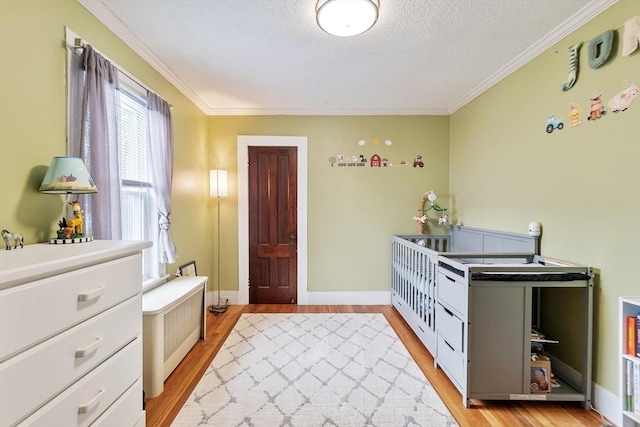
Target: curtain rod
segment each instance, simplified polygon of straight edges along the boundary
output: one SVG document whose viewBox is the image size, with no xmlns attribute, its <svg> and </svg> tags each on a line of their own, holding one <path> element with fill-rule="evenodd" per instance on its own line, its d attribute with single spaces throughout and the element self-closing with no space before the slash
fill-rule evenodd
<svg viewBox="0 0 640 427">
<path fill-rule="evenodd" d="M 120 73 L 144 90 L 151 92 L 159 96 L 156 92 L 152 90 L 138 79 L 126 71 L 119 65 L 94 47 L 92 46 L 95 51 L 101 55 L 111 63 L 118 71 Z M 80 54 L 80 52 L 84 49 L 85 45 L 89 45 L 82 38 L 78 37 L 74 37 L 72 46 L 68 46 L 69 49 L 73 49 L 76 54 Z M 169 104 L 170 109 L 173 109 L 173 105 Z M 165 98 L 159 97 L 163 99 Z"/>
</svg>

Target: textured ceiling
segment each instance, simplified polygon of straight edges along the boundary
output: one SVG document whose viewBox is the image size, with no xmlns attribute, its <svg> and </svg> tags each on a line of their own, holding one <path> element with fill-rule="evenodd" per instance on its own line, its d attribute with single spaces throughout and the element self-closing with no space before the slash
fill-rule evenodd
<svg viewBox="0 0 640 427">
<path fill-rule="evenodd" d="M 332 37 L 319 29 L 315 21 L 315 0 L 78 0 L 166 77 L 207 114 L 324 114 L 450 114 L 616 1 L 606 0 L 381 0 L 379 20 L 369 32 L 349 38 Z M 566 76 L 558 75 L 559 83 Z"/>
</svg>

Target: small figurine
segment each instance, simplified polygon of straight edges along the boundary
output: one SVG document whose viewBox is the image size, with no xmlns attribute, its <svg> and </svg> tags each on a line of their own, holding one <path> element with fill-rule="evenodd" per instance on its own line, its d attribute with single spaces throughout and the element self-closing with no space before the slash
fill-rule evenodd
<svg viewBox="0 0 640 427">
<path fill-rule="evenodd" d="M 72 207 L 74 214 L 74 218 L 67 220 L 67 226 L 74 228 L 76 234 L 83 235 L 83 211 L 81 210 L 80 203 L 77 199 L 76 201 L 70 201 L 69 203 Z"/>
<path fill-rule="evenodd" d="M 13 241 L 14 243 L 14 249 L 17 249 L 18 243 L 22 249 L 24 246 L 24 238 L 22 234 L 18 233 L 12 233 L 5 229 L 2 229 L 1 233 L 6 246 L 6 250 L 11 250 L 10 242 Z"/>
<path fill-rule="evenodd" d="M 72 209 L 75 217 L 66 219 L 64 218 L 58 223 L 59 227 L 57 231 L 58 239 L 71 239 L 84 237 L 83 222 L 84 218 L 82 209 L 78 200 L 67 203 L 72 207 Z"/>
</svg>

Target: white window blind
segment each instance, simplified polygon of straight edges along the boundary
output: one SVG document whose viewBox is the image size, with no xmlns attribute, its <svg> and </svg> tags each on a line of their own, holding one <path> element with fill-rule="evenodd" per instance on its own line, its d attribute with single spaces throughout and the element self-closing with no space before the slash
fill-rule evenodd
<svg viewBox="0 0 640 427">
<path fill-rule="evenodd" d="M 121 207 L 123 239 L 128 240 L 150 240 L 154 242 L 154 246 L 143 251 L 143 281 L 150 281 L 159 277 L 157 250 L 157 210 L 153 190 L 153 186 L 148 138 L 148 129 L 146 100 L 127 85 L 126 81 L 121 83 L 120 96 L 120 135 L 121 157 L 122 199 Z"/>
</svg>

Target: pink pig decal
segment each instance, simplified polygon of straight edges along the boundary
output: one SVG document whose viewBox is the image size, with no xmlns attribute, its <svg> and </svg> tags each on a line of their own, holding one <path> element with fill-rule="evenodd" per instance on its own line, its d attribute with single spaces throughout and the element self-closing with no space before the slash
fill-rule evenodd
<svg viewBox="0 0 640 427">
<path fill-rule="evenodd" d="M 637 86 L 627 83 L 624 89 L 616 95 L 609 101 L 608 100 L 608 105 L 612 112 L 615 113 L 627 110 L 640 91 L 640 90 Z"/>
</svg>

